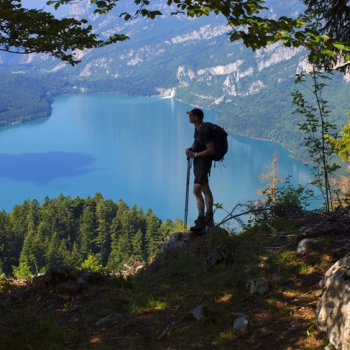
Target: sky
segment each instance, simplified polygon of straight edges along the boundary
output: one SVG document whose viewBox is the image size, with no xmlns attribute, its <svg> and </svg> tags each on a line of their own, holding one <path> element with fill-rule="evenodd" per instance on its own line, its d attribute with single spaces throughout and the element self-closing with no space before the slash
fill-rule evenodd
<svg viewBox="0 0 350 350">
<path fill-rule="evenodd" d="M 33 8 L 42 9 L 47 12 L 51 12 L 55 17 L 63 17 L 67 15 L 68 15 L 69 5 L 61 6 L 60 6 L 58 10 L 54 10 L 54 5 L 46 5 L 47 0 L 22 0 L 22 6 L 26 8 Z"/>
</svg>

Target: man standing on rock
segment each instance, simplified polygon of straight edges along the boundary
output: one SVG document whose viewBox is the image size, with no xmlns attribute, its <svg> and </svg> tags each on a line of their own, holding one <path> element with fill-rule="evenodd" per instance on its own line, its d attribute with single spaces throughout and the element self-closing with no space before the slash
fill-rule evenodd
<svg viewBox="0 0 350 350">
<path fill-rule="evenodd" d="M 189 122 L 195 125 L 194 137 L 194 141 L 191 147 L 186 149 L 186 156 L 194 159 L 194 183 L 193 192 L 196 199 L 198 213 L 198 217 L 195 221 L 195 226 L 191 227 L 190 230 L 196 232 L 204 230 L 207 224 L 209 226 L 214 226 L 213 215 L 213 196 L 209 184 L 209 176 L 212 163 L 212 155 L 215 153 L 212 133 L 209 127 L 203 122 L 204 114 L 202 110 L 195 107 L 193 110 L 186 112 L 189 116 Z M 202 193 L 205 195 L 203 199 Z"/>
</svg>

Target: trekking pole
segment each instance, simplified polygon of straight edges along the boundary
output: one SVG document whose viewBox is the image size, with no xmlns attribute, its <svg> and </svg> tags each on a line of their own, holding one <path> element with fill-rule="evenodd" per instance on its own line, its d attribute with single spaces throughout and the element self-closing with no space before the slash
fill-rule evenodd
<svg viewBox="0 0 350 350">
<path fill-rule="evenodd" d="M 187 226 L 188 208 L 189 190 L 190 175 L 191 163 L 191 159 L 189 156 L 187 159 L 188 164 L 187 165 L 187 173 L 186 190 L 185 208 L 184 225 L 184 229 L 186 232 Z"/>
</svg>

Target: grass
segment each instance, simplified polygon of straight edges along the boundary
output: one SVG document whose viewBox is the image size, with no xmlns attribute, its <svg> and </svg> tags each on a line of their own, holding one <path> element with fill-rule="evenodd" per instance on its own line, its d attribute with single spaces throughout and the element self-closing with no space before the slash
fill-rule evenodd
<svg viewBox="0 0 350 350">
<path fill-rule="evenodd" d="M 13 350 L 34 349 L 141 349 L 218 349 L 222 350 L 235 348 L 244 350 L 257 349 L 322 349 L 327 342 L 326 336 L 315 328 L 315 309 L 321 292 L 318 282 L 327 269 L 336 261 L 335 255 L 341 248 L 336 244 L 342 240 L 328 235 L 307 254 L 301 256 L 295 251 L 299 233 L 297 222 L 288 224 L 286 231 L 271 232 L 254 226 L 254 230 L 234 236 L 222 231 L 215 234 L 198 237 L 189 245 L 173 254 L 164 254 L 156 258 L 155 262 L 132 278 L 103 277 L 83 290 L 77 291 L 66 290 L 61 286 L 47 286 L 40 279 L 19 281 L 1 277 L 0 282 L 0 349 Z M 232 243 L 236 248 L 234 264 L 205 270 L 204 260 L 217 246 L 224 243 Z M 250 294 L 246 287 L 247 280 L 262 278 L 268 279 L 271 289 L 264 295 Z M 242 312 L 250 316 L 250 327 L 243 333 L 236 332 L 233 327 L 236 312 Z M 191 311 L 200 305 L 207 311 L 203 320 L 195 320 Z M 96 322 L 111 314 L 121 315 L 97 326 Z"/>
</svg>

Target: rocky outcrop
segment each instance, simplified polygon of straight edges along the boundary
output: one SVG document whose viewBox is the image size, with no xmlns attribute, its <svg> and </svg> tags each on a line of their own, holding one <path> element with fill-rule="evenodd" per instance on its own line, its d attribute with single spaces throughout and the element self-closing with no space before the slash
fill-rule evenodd
<svg viewBox="0 0 350 350">
<path fill-rule="evenodd" d="M 220 65 L 203 69 L 201 69 L 197 71 L 197 75 L 202 75 L 206 74 L 215 75 L 226 75 L 231 74 L 238 71 L 238 67 L 245 61 L 239 60 L 238 61 L 224 65 Z"/>
<path fill-rule="evenodd" d="M 92 12 L 91 10 L 92 6 L 89 0 L 83 0 L 76 3 L 73 3 L 70 7 L 69 11 L 69 15 L 73 17 L 82 17 L 87 15 L 91 13 Z"/>
<path fill-rule="evenodd" d="M 171 41 L 174 44 L 184 43 L 185 42 L 197 40 L 208 40 L 213 38 L 227 33 L 228 29 L 226 25 L 213 26 L 209 24 L 202 27 L 197 30 L 172 38 Z"/>
<path fill-rule="evenodd" d="M 107 73 L 108 63 L 106 58 L 102 58 L 92 61 L 86 65 L 79 75 L 79 76 L 84 77 L 90 76 L 92 74 L 92 70 L 95 66 L 95 68 L 100 68 L 102 67 L 106 69 L 106 74 Z"/>
<path fill-rule="evenodd" d="M 130 36 L 132 45 L 121 43 L 97 50 L 76 50 L 74 54 L 76 58 L 82 60 L 78 69 L 73 68 L 54 59 L 48 55 L 26 55 L 21 59 L 20 64 L 39 64 L 46 71 L 55 72 L 59 71 L 70 76 L 88 79 L 103 78 L 123 78 L 135 75 L 140 75 L 142 81 L 147 73 L 147 81 L 158 76 L 157 71 L 159 63 L 164 64 L 176 60 L 172 68 L 178 80 L 177 85 L 172 80 L 170 84 L 166 77 L 160 81 L 155 80 L 155 88 L 168 89 L 170 85 L 180 89 L 190 87 L 194 97 L 192 104 L 203 104 L 202 98 L 210 90 L 212 95 L 207 104 L 218 105 L 229 102 L 232 97 L 252 95 L 270 86 L 265 73 L 261 78 L 259 72 L 280 62 L 291 59 L 302 51 L 298 48 L 287 48 L 280 44 L 271 45 L 254 53 L 247 49 L 247 54 L 242 54 L 245 49 L 241 43 L 237 42 L 233 44 L 226 38 L 231 29 L 223 18 L 218 17 L 196 20 L 182 16 L 170 16 L 171 11 L 178 9 L 157 1 L 148 8 L 160 9 L 164 14 L 163 18 L 171 17 L 169 28 L 165 28 L 155 35 L 153 26 L 157 28 L 158 20 L 152 21 L 136 18 L 132 21 L 125 21 L 118 16 L 122 12 L 131 12 L 135 10 L 134 4 L 125 3 L 120 5 L 106 16 L 102 16 L 94 13 L 95 7 L 87 0 L 82 0 L 71 4 L 68 15 L 78 19 L 87 18 L 94 27 L 94 31 L 103 39 L 116 33 L 123 33 Z M 207 54 L 210 59 L 202 60 Z M 168 71 L 169 79 L 174 79 Z"/>
<path fill-rule="evenodd" d="M 191 240 L 192 232 L 188 231 L 186 232 L 176 232 L 172 234 L 167 242 L 163 244 L 163 249 L 165 252 L 169 252 L 177 249 L 186 246 L 189 241 Z"/>
<path fill-rule="evenodd" d="M 216 247 L 211 254 L 207 257 L 205 261 L 205 265 L 207 270 L 210 270 L 221 265 L 226 266 L 234 263 L 234 258 L 235 248 L 233 244 L 229 243 L 225 243 Z"/>
<path fill-rule="evenodd" d="M 256 51 L 255 56 L 257 60 L 258 64 L 257 69 L 260 71 L 271 66 L 276 64 L 282 61 L 289 60 L 301 52 L 306 50 L 302 47 L 296 48 L 290 48 L 286 47 L 280 42 L 278 42 Z"/>
<path fill-rule="evenodd" d="M 350 254 L 347 255 L 334 264 L 327 272 L 320 283 L 322 288 L 322 295 L 318 304 L 316 312 L 316 323 L 318 328 L 322 331 L 327 332 L 328 338 L 330 342 L 336 349 L 343 350 L 350 350 Z"/>
</svg>

